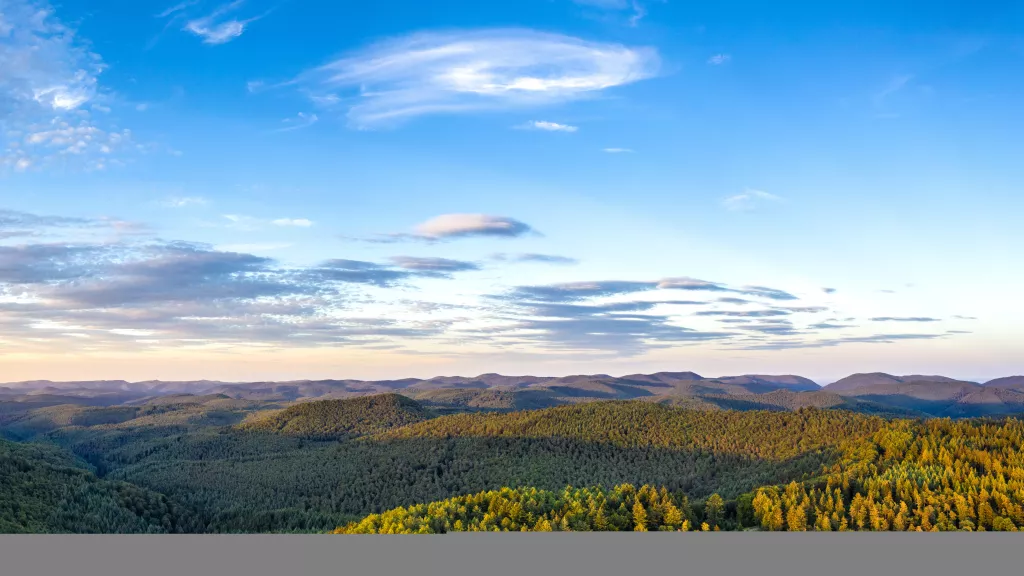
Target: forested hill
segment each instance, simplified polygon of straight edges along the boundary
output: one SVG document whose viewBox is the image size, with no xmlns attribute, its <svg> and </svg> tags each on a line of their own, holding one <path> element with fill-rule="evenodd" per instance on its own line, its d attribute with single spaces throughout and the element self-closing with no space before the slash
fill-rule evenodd
<svg viewBox="0 0 1024 576">
<path fill-rule="evenodd" d="M 158 533 L 195 531 L 199 526 L 191 515 L 162 495 L 122 482 L 113 482 L 99 479 L 81 462 L 57 447 L 47 445 L 21 444 L 0 439 L 0 533 Z"/>
<path fill-rule="evenodd" d="M 305 402 L 268 414 L 258 414 L 237 426 L 240 430 L 270 432 L 313 439 L 334 440 L 370 434 L 421 421 L 431 417 L 431 413 L 415 401 L 397 394 L 384 394 L 341 400 L 326 400 Z"/>
<path fill-rule="evenodd" d="M 802 410 L 797 413 L 785 412 L 694 411 L 635 401 L 608 401 L 557 407 L 541 410 L 496 414 L 469 413 L 446 416 L 395 429 L 375 436 L 374 440 L 474 438 L 561 439 L 624 448 L 650 447 L 695 450 L 757 458 L 780 460 L 808 451 L 839 445 L 841 441 L 867 437 L 885 425 L 885 420 L 839 411 Z"/>
<path fill-rule="evenodd" d="M 398 508 L 341 526 L 337 533 L 439 533 L 456 531 L 647 530 L 733 530 L 754 529 L 776 531 L 1017 531 L 1024 527 L 1024 423 L 1013 418 L 1000 421 L 890 421 L 870 435 L 844 443 L 841 456 L 805 480 L 758 487 L 727 501 L 716 493 L 692 503 L 684 492 L 620 484 L 609 491 L 598 487 L 580 490 L 569 487 L 560 492 L 503 488 L 432 503 Z M 511 434 L 539 429 L 535 423 L 479 422 L 471 425 L 434 427 L 433 431 Z M 745 413 L 746 418 L 754 423 L 766 414 Z M 797 435 L 802 446 L 807 429 L 801 425 Z M 766 445 L 775 446 L 780 437 L 766 438 Z M 756 436 L 764 430 L 754 428 L 750 433 Z"/>
<path fill-rule="evenodd" d="M 1024 424 L 1016 419 L 898 419 L 836 409 L 754 410 L 693 410 L 642 400 L 591 402 L 534 410 L 436 415 L 408 398 L 387 395 L 280 405 L 213 397 L 153 401 L 132 407 L 46 407 L 5 413 L 0 429 L 32 444 L 5 443 L 0 476 L 2 531 L 55 531 L 326 532 L 337 528 L 370 531 L 399 529 L 395 517 L 418 518 L 402 530 L 527 529 L 637 528 L 638 498 L 650 529 L 701 529 L 712 501 L 711 529 L 1006 530 L 1024 525 Z M 666 522 L 672 503 L 688 523 Z M 517 516 L 515 503 L 535 516 Z"/>
</svg>

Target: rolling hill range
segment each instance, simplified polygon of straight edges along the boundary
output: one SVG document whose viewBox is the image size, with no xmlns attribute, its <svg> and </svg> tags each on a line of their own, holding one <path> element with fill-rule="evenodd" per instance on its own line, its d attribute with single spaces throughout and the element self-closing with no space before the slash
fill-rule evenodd
<svg viewBox="0 0 1024 576">
<path fill-rule="evenodd" d="M 708 378 L 690 371 L 614 376 L 603 374 L 554 377 L 483 374 L 473 377 L 449 376 L 370 381 L 346 379 L 232 383 L 206 380 L 129 382 L 121 380 L 68 382 L 33 381 L 9 383 L 0 387 L 0 423 L 30 409 L 67 404 L 96 407 L 152 404 L 172 398 L 212 397 L 241 402 L 281 404 L 314 400 L 340 399 L 393 392 L 422 402 L 425 407 L 442 412 L 535 409 L 590 401 L 637 399 L 702 409 L 795 409 L 802 406 L 833 407 L 898 416 L 964 417 L 1024 413 L 1024 376 L 1003 377 L 983 384 L 935 375 L 898 376 L 882 373 L 855 374 L 823 387 L 809 379 L 794 375 L 747 375 Z"/>
<path fill-rule="evenodd" d="M 799 391 L 812 391 L 821 388 L 811 380 L 797 376 L 746 375 L 717 378 L 706 378 L 691 372 L 663 372 L 652 374 L 635 374 L 619 377 L 603 374 L 556 377 L 514 376 L 483 374 L 475 377 L 445 376 L 426 379 L 408 379 L 369 381 L 357 380 L 313 380 L 269 382 L 165 381 L 128 382 L 124 380 L 67 382 L 29 381 L 4 384 L 0 391 L 0 396 L 58 395 L 92 399 L 97 404 L 112 404 L 171 394 L 222 394 L 239 399 L 286 401 L 306 398 L 343 397 L 401 391 L 413 394 L 434 390 L 462 389 L 473 390 L 497 389 L 502 390 L 519 390 L 528 389 L 561 391 L 567 396 L 590 396 L 584 392 L 592 391 L 594 397 L 622 398 L 656 395 L 672 389 L 706 391 L 718 393 L 760 393 L 780 389 Z"/>
<path fill-rule="evenodd" d="M 8 401 L 0 428 L 0 528 L 0 532 L 256 532 L 395 531 L 647 529 L 699 529 L 705 524 L 726 529 L 800 530 L 1013 529 L 1024 526 L 1024 488 L 1019 460 L 1024 434 L 1020 418 L 922 420 L 922 411 L 878 403 L 866 396 L 786 389 L 755 393 L 763 379 L 733 383 L 660 375 L 634 387 L 650 394 L 592 402 L 593 396 L 564 396 L 566 388 L 590 395 L 622 393 L 623 379 L 593 378 L 559 379 L 550 386 L 425 388 L 343 398 L 320 398 L 275 402 L 235 398 L 224 394 L 189 395 L 177 391 L 115 406 Z M 937 382 L 944 386 L 927 398 L 966 390 L 957 400 L 1012 402 L 1015 390 L 977 385 L 981 392 L 956 382 Z M 889 384 L 906 396 L 916 382 Z M 697 389 L 701 396 L 672 395 Z M 574 399 L 546 408 L 548 401 Z"/>
<path fill-rule="evenodd" d="M 931 416 L 946 417 L 962 417 L 1024 413 L 1024 378 L 1018 377 L 1001 378 L 983 384 L 953 379 L 948 377 L 919 375 L 897 376 L 882 373 L 854 374 L 827 386 L 822 390 L 847 397 L 870 401 L 892 407 L 918 411 Z"/>
</svg>

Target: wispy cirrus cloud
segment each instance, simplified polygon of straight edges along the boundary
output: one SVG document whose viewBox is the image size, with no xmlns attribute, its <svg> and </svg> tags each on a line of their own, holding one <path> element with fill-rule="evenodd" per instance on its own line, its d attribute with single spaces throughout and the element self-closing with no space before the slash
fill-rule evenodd
<svg viewBox="0 0 1024 576">
<path fill-rule="evenodd" d="M 271 220 L 272 225 L 282 227 L 309 227 L 313 226 L 313 221 L 305 218 L 281 218 L 277 219 Z"/>
<path fill-rule="evenodd" d="M 13 228 L 20 229 L 34 229 L 42 227 L 56 227 L 83 226 L 93 224 L 94 220 L 84 218 L 53 216 L 45 216 L 12 210 L 0 209 L 0 230 Z"/>
<path fill-rule="evenodd" d="M 890 344 L 901 341 L 914 340 L 928 340 L 946 337 L 944 334 L 878 334 L 866 336 L 854 336 L 837 338 L 803 341 L 785 340 L 760 343 L 741 346 L 740 349 L 747 350 L 777 350 L 833 347 L 847 344 L 866 343 L 881 343 Z"/>
<path fill-rule="evenodd" d="M 624 153 L 633 153 L 634 150 L 627 148 L 616 148 L 604 148 L 603 151 L 607 153 L 615 154 Z"/>
<path fill-rule="evenodd" d="M 547 121 L 531 121 L 516 127 L 519 129 L 538 130 L 556 132 L 567 132 L 571 133 L 577 131 L 579 127 L 570 125 Z"/>
<path fill-rule="evenodd" d="M 281 121 L 286 125 L 273 131 L 276 132 L 285 132 L 303 129 L 311 126 L 317 123 L 319 119 L 316 114 L 308 114 L 300 112 L 293 118 L 287 118 Z"/>
<path fill-rule="evenodd" d="M 164 18 L 180 12 L 190 7 L 198 4 L 200 0 L 187 0 L 171 6 L 162 11 L 155 16 L 158 18 Z"/>
<path fill-rule="evenodd" d="M 595 351 L 611 352 L 621 356 L 633 356 L 655 349 L 674 345 L 728 339 L 734 334 L 726 332 L 696 330 L 676 324 L 672 315 L 654 313 L 654 309 L 665 304 L 699 305 L 697 301 L 643 301 L 604 303 L 585 303 L 533 301 L 527 296 L 509 301 L 510 311 L 516 316 L 512 323 L 491 330 L 491 337 L 529 343 L 533 346 L 554 350 Z M 614 291 L 625 286 L 616 286 L 609 283 L 597 283 L 589 288 L 582 287 L 588 294 L 597 295 L 603 290 Z"/>
<path fill-rule="evenodd" d="M 942 321 L 937 318 L 925 317 L 875 317 L 870 319 L 871 321 L 878 322 L 937 322 Z"/>
<path fill-rule="evenodd" d="M 786 316 L 792 314 L 788 310 L 770 309 L 768 310 L 736 311 L 725 311 L 709 310 L 696 312 L 695 315 L 700 316 L 713 316 L 751 318 L 757 318 L 781 316 Z"/>
<path fill-rule="evenodd" d="M 665 278 L 657 283 L 657 287 L 663 289 L 673 289 L 720 292 L 730 292 L 738 294 L 767 298 L 773 300 L 798 300 L 796 296 L 785 291 L 773 288 L 761 286 L 745 286 L 732 288 L 720 283 L 685 277 Z"/>
<path fill-rule="evenodd" d="M 742 298 L 730 297 L 723 297 L 716 300 L 718 302 L 733 304 L 743 305 L 752 303 L 750 300 Z"/>
<path fill-rule="evenodd" d="M 59 236 L 81 236 L 99 232 L 126 235 L 144 233 L 148 230 L 141 224 L 108 217 L 96 217 L 92 218 L 74 217 L 46 216 L 0 208 L 0 240 L 24 237 Z"/>
<path fill-rule="evenodd" d="M 626 24 L 632 27 L 636 27 L 639 23 L 647 14 L 647 10 L 645 6 L 637 0 L 571 0 L 576 4 L 598 9 L 605 11 L 618 13 L 627 12 Z"/>
<path fill-rule="evenodd" d="M 498 253 L 491 256 L 493 260 L 505 262 L 534 263 L 541 263 L 561 265 L 572 265 L 580 263 L 577 259 L 563 256 L 555 255 L 531 253 L 512 254 Z"/>
<path fill-rule="evenodd" d="M 778 196 L 764 191 L 752 189 L 747 189 L 743 192 L 726 198 L 723 203 L 726 209 L 733 211 L 749 211 L 766 202 L 778 202 L 783 199 Z"/>
<path fill-rule="evenodd" d="M 446 273 L 465 271 L 476 271 L 481 269 L 478 264 L 471 262 L 444 258 L 430 257 L 394 256 L 390 260 L 398 267 L 405 270 Z"/>
<path fill-rule="evenodd" d="M 706 62 L 711 65 L 718 66 L 725 64 L 731 61 L 732 57 L 728 54 L 721 53 L 711 56 Z"/>
<path fill-rule="evenodd" d="M 202 206 L 208 204 L 208 200 L 202 197 L 194 196 L 184 197 L 178 196 L 174 196 L 165 199 L 161 203 L 161 205 L 171 208 L 182 208 L 190 206 Z"/>
<path fill-rule="evenodd" d="M 327 107 L 344 106 L 351 124 L 360 129 L 397 123 L 421 115 L 546 106 L 596 95 L 606 90 L 652 77 L 658 71 L 659 61 L 655 49 L 586 41 L 569 36 L 518 29 L 485 29 L 472 31 L 417 33 L 379 43 L 308 71 L 285 85 L 295 86 L 306 92 L 313 101 Z"/>
<path fill-rule="evenodd" d="M 710 302 L 661 298 L 650 300 L 620 301 L 627 297 L 653 293 L 661 295 L 675 291 L 746 294 L 753 298 L 771 301 L 797 299 L 794 295 L 782 290 L 760 286 L 731 287 L 725 284 L 688 277 L 673 277 L 655 281 L 612 280 L 517 286 L 505 293 L 489 295 L 506 316 L 512 313 L 512 323 L 492 330 L 489 337 L 516 342 L 526 341 L 536 346 L 559 350 L 611 351 L 619 355 L 637 355 L 653 349 L 691 343 L 716 341 L 726 343 L 736 339 L 749 339 L 754 331 L 762 338 L 803 334 L 787 319 L 799 312 L 817 311 L 819 307 L 796 307 L 741 311 L 699 310 L 691 314 L 674 308 L 678 306 L 694 307 L 717 306 L 718 300 Z M 748 334 L 693 328 L 682 324 L 687 321 L 706 322 L 705 318 L 720 318 L 746 320 L 749 325 L 738 328 Z M 747 299 L 726 298 L 727 303 L 752 303 Z"/>
<path fill-rule="evenodd" d="M 876 107 L 883 105 L 887 99 L 901 91 L 913 80 L 914 76 L 910 74 L 903 74 L 892 77 L 885 86 L 873 94 L 872 100 Z"/>
<path fill-rule="evenodd" d="M 220 6 L 212 12 L 205 16 L 188 20 L 184 25 L 184 30 L 202 38 L 203 42 L 207 44 L 216 45 L 227 43 L 241 36 L 249 24 L 263 17 L 258 16 L 243 20 L 224 17 L 244 5 L 244 0 L 237 0 Z M 167 14 L 175 14 L 191 5 L 187 4 Z"/>
<path fill-rule="evenodd" d="M 308 228 L 314 225 L 314 221 L 304 218 L 283 218 L 267 219 L 237 214 L 224 214 L 222 217 L 229 222 L 226 226 L 240 230 L 248 230 L 250 231 L 262 229 L 268 226 L 285 227 L 293 227 Z"/>
<path fill-rule="evenodd" d="M 527 299 L 552 302 L 574 302 L 591 298 L 609 297 L 658 290 L 677 290 L 703 292 L 728 292 L 758 297 L 770 300 L 798 300 L 796 296 L 782 290 L 758 286 L 746 286 L 733 288 L 721 283 L 713 282 L 687 277 L 675 277 L 654 281 L 623 281 L 619 280 L 563 283 L 535 286 L 518 286 L 508 296 L 517 299 Z M 807 308 L 776 309 L 765 315 L 787 315 L 796 311 L 807 311 Z M 708 315 L 733 315 L 729 313 L 717 313 Z M 735 313 L 739 316 L 750 315 L 747 313 Z"/>
</svg>

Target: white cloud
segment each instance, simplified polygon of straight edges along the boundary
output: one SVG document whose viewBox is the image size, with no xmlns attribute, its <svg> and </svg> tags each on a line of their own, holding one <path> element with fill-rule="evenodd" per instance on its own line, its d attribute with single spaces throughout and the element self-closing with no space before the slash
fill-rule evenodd
<svg viewBox="0 0 1024 576">
<path fill-rule="evenodd" d="M 727 54 L 716 54 L 708 59 L 707 63 L 713 65 L 722 65 L 727 63 L 731 60 L 731 56 Z"/>
<path fill-rule="evenodd" d="M 581 5 L 590 6 L 603 9 L 614 10 L 627 9 L 630 5 L 629 0 L 573 0 L 574 3 Z"/>
<path fill-rule="evenodd" d="M 614 153 L 612 154 L 621 153 L 631 153 L 635 152 L 631 149 L 625 148 L 604 148 L 603 151 L 607 153 Z"/>
<path fill-rule="evenodd" d="M 256 218 L 244 215 L 230 214 L 224 214 L 223 217 L 231 223 L 226 226 L 240 230 L 245 230 L 250 231 L 259 229 L 261 227 L 262 221 Z"/>
<path fill-rule="evenodd" d="M 62 113 L 82 107 L 97 96 L 98 78 L 104 67 L 99 56 L 91 52 L 86 44 L 76 37 L 74 30 L 66 26 L 55 17 L 53 9 L 46 2 L 29 0 L 5 0 L 2 6 L 3 18 L 0 29 L 3 40 L 0 44 L 0 111 L 14 115 L 39 108 L 55 113 Z"/>
<path fill-rule="evenodd" d="M 746 189 L 744 192 L 727 198 L 723 201 L 724 206 L 729 210 L 740 211 L 750 210 L 763 201 L 777 202 L 783 200 L 779 196 L 763 191 L 751 189 Z"/>
<path fill-rule="evenodd" d="M 239 8 L 245 0 L 237 0 L 219 7 L 207 16 L 190 20 L 185 25 L 183 29 L 202 38 L 204 43 L 213 45 L 224 44 L 242 35 L 247 25 L 261 17 L 256 17 L 245 20 L 232 19 L 223 19 L 224 15 Z"/>
<path fill-rule="evenodd" d="M 68 145 L 85 140 L 91 139 L 100 132 L 99 129 L 92 126 L 83 126 L 73 127 L 64 125 L 53 129 L 30 133 L 25 139 L 26 144 L 38 145 L 61 146 Z"/>
<path fill-rule="evenodd" d="M 195 205 L 205 205 L 209 202 L 205 198 L 199 197 L 171 197 L 162 202 L 163 205 L 168 207 L 177 208 L 185 207 Z"/>
<path fill-rule="evenodd" d="M 108 331 L 114 334 L 130 336 L 147 336 L 152 335 L 156 332 L 154 330 L 138 329 L 112 329 Z"/>
<path fill-rule="evenodd" d="M 914 78 L 913 75 L 899 75 L 892 78 L 888 84 L 882 89 L 874 94 L 872 98 L 875 105 L 880 107 L 887 98 L 899 92 L 905 88 L 910 81 Z"/>
<path fill-rule="evenodd" d="M 528 232 L 532 229 L 526 224 L 510 218 L 479 214 L 446 214 L 434 218 L 423 223 L 416 227 L 416 232 L 422 236 L 432 238 L 442 238 L 466 236 L 518 236 Z"/>
<path fill-rule="evenodd" d="M 320 120 L 316 114 L 307 114 L 300 111 L 295 118 L 287 118 L 281 121 L 287 125 L 274 131 L 275 132 L 280 132 L 291 131 L 305 128 L 311 126 Z"/>
<path fill-rule="evenodd" d="M 87 120 L 68 119 L 75 124 L 56 118 L 47 123 L 31 124 L 23 127 L 23 131 L 17 131 L 18 139 L 14 138 L 8 133 L 9 140 L 6 153 L 0 153 L 0 165 L 7 164 L 21 170 L 30 165 L 43 165 L 75 158 L 80 164 L 92 169 L 103 169 L 108 162 L 119 163 L 116 159 L 105 158 L 116 152 L 138 150 L 129 130 L 113 131 L 106 131 L 94 125 Z"/>
<path fill-rule="evenodd" d="M 633 12 L 627 20 L 628 25 L 635 27 L 639 22 L 647 13 L 646 9 L 641 3 L 636 0 L 572 0 L 575 4 L 602 9 L 600 10 L 615 11 L 631 10 Z"/>
<path fill-rule="evenodd" d="M 656 51 L 650 48 L 632 48 L 616 44 L 589 42 L 568 36 L 513 29 L 487 29 L 456 33 L 419 33 L 380 43 L 307 72 L 287 84 L 302 87 L 313 99 L 340 101 L 339 90 L 352 93 L 348 116 L 355 127 L 368 128 L 421 115 L 548 105 L 595 95 L 605 90 L 651 77 L 656 73 L 659 63 Z"/>
<path fill-rule="evenodd" d="M 159 18 L 164 18 L 173 14 L 178 13 L 186 9 L 199 3 L 199 0 L 188 0 L 172 6 L 171 6 L 155 16 Z"/>
<path fill-rule="evenodd" d="M 241 230 L 245 230 L 249 231 L 258 230 L 270 225 L 281 227 L 309 227 L 315 224 L 311 220 L 304 218 L 291 218 L 263 219 L 245 215 L 231 214 L 224 214 L 222 217 L 230 222 L 229 227 Z"/>
<path fill-rule="evenodd" d="M 276 226 L 289 227 L 287 226 L 296 227 L 309 227 L 314 224 L 311 220 L 303 218 L 283 218 L 272 220 L 271 223 Z"/>
<path fill-rule="evenodd" d="M 342 236 L 346 239 L 386 244 L 408 241 L 435 242 L 461 238 L 478 237 L 514 238 L 529 235 L 542 235 L 526 223 L 508 217 L 483 214 L 452 213 L 438 216 L 417 225 L 412 232 L 381 234 L 363 239 Z"/>
<path fill-rule="evenodd" d="M 578 131 L 578 127 L 569 125 L 546 121 L 531 121 L 520 127 L 522 128 L 549 131 L 574 132 Z"/>
<path fill-rule="evenodd" d="M 629 25 L 634 27 L 638 25 L 641 19 L 643 19 L 647 14 L 646 8 L 638 2 L 634 0 L 632 3 L 632 7 L 634 11 L 633 15 L 628 20 Z"/>
<path fill-rule="evenodd" d="M 328 94 L 324 95 L 311 95 L 310 98 L 315 104 L 322 106 L 328 107 L 336 105 L 340 103 L 341 99 L 335 94 Z"/>
<path fill-rule="evenodd" d="M 0 170 L 6 165 L 20 171 L 32 166 L 41 168 L 54 163 L 98 169 L 119 162 L 115 159 L 103 159 L 96 156 L 134 148 L 128 131 L 117 129 L 93 118 L 111 110 L 106 104 L 111 96 L 100 88 L 99 77 L 105 68 L 101 57 L 91 51 L 89 44 L 78 35 L 76 30 L 63 23 L 46 0 L 0 0 L 0 124 L 5 127 L 0 133 Z"/>
</svg>

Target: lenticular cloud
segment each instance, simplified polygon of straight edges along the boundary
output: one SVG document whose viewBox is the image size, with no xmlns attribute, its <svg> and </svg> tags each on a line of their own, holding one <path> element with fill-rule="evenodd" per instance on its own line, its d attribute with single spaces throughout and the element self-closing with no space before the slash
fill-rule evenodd
<svg viewBox="0 0 1024 576">
<path fill-rule="evenodd" d="M 370 127 L 426 114 L 544 105 L 590 96 L 609 88 L 627 84 L 653 76 L 659 67 L 657 53 L 649 48 L 590 42 L 567 36 L 520 30 L 486 30 L 460 33 L 423 33 L 383 42 L 305 73 L 296 82 L 306 88 L 315 102 L 348 105 L 348 117 L 357 127 Z"/>
</svg>

